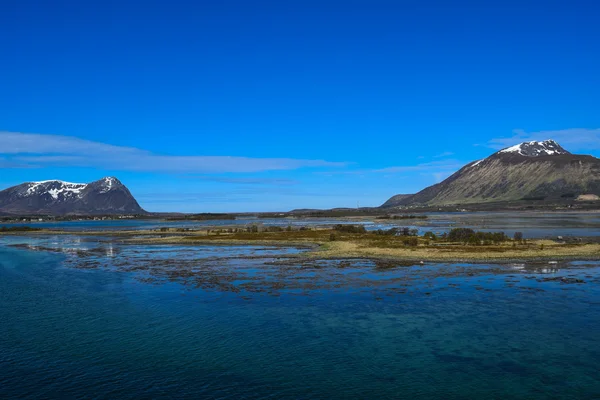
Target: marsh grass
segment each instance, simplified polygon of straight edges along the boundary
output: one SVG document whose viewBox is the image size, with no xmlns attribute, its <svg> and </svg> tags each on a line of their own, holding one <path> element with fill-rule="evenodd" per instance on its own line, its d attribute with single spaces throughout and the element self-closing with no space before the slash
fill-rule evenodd
<svg viewBox="0 0 600 400">
<path fill-rule="evenodd" d="M 569 244 L 559 243 L 549 240 L 528 240 L 525 244 L 511 240 L 496 244 L 480 245 L 472 245 L 456 242 L 432 241 L 423 237 L 378 235 L 372 232 L 354 233 L 325 228 L 300 231 L 300 230 L 277 232 L 234 233 L 226 235 L 190 236 L 180 238 L 183 242 L 194 243 L 219 243 L 296 245 L 309 244 L 320 245 L 317 251 L 302 254 L 306 257 L 325 258 L 345 258 L 352 257 L 383 258 L 440 261 L 461 260 L 499 260 L 548 259 L 581 259 L 600 258 L 600 244 Z M 330 240 L 333 234 L 336 240 Z"/>
<path fill-rule="evenodd" d="M 206 244 L 223 245 L 265 245 L 309 247 L 315 250 L 301 253 L 298 257 L 313 258 L 362 258 L 424 261 L 497 261 L 520 260 L 581 260 L 600 259 L 600 243 L 561 243 L 550 240 L 538 240 L 530 239 L 522 242 L 511 239 L 495 244 L 475 245 L 462 242 L 453 242 L 425 237 L 380 234 L 359 229 L 328 227 L 303 227 L 291 229 L 270 229 L 263 227 L 256 229 L 221 227 L 209 227 L 193 231 L 185 229 L 169 228 L 158 230 L 98 232 L 78 232 L 77 235 L 89 235 L 114 237 L 129 243 L 144 244 L 177 244 L 200 245 Z M 27 235 L 50 234 L 73 234 L 73 232 L 40 230 L 31 232 L 0 232 L 0 234 Z"/>
</svg>

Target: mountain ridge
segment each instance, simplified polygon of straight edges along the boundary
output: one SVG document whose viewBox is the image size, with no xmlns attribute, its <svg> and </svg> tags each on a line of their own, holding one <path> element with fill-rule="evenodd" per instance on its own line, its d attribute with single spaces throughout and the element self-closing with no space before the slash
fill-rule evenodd
<svg viewBox="0 0 600 400">
<path fill-rule="evenodd" d="M 90 183 L 73 183 L 60 180 L 51 180 L 26 182 L 0 191 L 0 213 L 7 215 L 30 215 L 37 214 L 60 215 L 86 215 L 113 214 L 117 215 L 130 214 L 143 214 L 147 212 L 141 208 L 126 186 L 114 177 L 106 177 Z"/>
<path fill-rule="evenodd" d="M 474 204 L 533 199 L 556 199 L 566 196 L 575 196 L 585 194 L 600 194 L 600 159 L 587 155 L 578 155 L 570 153 L 552 139 L 539 142 L 526 142 L 500 150 L 486 158 L 468 163 L 442 182 L 428 187 L 415 194 L 398 198 L 392 197 L 381 206 L 385 208 L 403 206 L 430 206 Z"/>
</svg>

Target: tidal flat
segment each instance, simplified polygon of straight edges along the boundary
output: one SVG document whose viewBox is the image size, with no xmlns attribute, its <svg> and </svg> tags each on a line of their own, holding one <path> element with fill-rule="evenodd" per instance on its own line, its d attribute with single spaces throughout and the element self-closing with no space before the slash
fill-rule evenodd
<svg viewBox="0 0 600 400">
<path fill-rule="evenodd" d="M 31 231 L 28 227 L 22 232 L 0 232 L 0 236 L 30 237 L 72 235 L 83 237 L 102 237 L 108 240 L 141 245 L 166 245 L 259 246 L 302 247 L 310 250 L 296 256 L 307 259 L 350 259 L 355 258 L 385 260 L 400 262 L 498 262 L 600 260 L 600 237 L 590 237 L 543 239 L 544 238 L 516 240 L 498 232 L 502 239 L 497 241 L 492 236 L 491 232 L 472 232 L 482 237 L 470 243 L 439 237 L 429 230 L 419 237 L 417 229 L 412 229 L 413 233 L 397 234 L 398 228 L 368 231 L 362 225 L 345 225 L 306 227 L 261 227 L 253 225 L 244 228 L 216 226 L 207 226 L 200 229 L 190 229 L 163 227 L 159 229 L 73 232 L 68 230 L 54 230 L 42 229 Z M 485 239 L 483 235 L 491 236 Z"/>
<path fill-rule="evenodd" d="M 218 225 L 193 229 L 163 226 L 151 229 L 86 231 L 48 230 L 0 234 L 0 398 L 116 397 L 125 399 L 174 397 L 219 399 L 310 398 L 450 398 L 578 399 L 600 397 L 600 269 L 594 237 L 582 242 L 546 238 L 472 246 L 419 236 L 398 237 L 377 233 L 376 229 L 354 234 L 351 227 L 321 226 L 269 229 L 273 232 L 232 231 L 236 226 Z M 446 259 L 431 257 L 437 246 Z M 465 250 L 481 258 L 465 259 Z M 487 252 L 498 257 L 481 259 Z"/>
<path fill-rule="evenodd" d="M 579 279 L 577 272 L 589 266 L 595 266 L 594 262 L 552 262 L 536 260 L 525 263 L 508 262 L 500 263 L 415 262 L 410 260 L 354 257 L 347 255 L 342 258 L 322 258 L 315 256 L 310 247 L 301 247 L 258 245 L 197 244 L 193 246 L 119 242 L 97 236 L 96 237 L 60 236 L 42 236 L 32 239 L 14 238 L 4 243 L 7 248 L 20 250 L 59 254 L 63 256 L 62 266 L 83 270 L 102 270 L 123 273 L 132 273 L 136 280 L 150 284 L 177 283 L 188 288 L 217 290 L 244 294 L 262 292 L 279 295 L 283 292 L 309 295 L 316 291 L 329 290 L 345 290 L 355 287 L 374 293 L 407 293 L 416 282 L 426 280 L 433 283 L 436 279 L 482 276 L 506 276 L 509 280 L 518 275 L 527 280 L 531 279 L 539 283 L 550 281 L 549 276 L 558 282 L 568 284 L 600 283 L 594 276 L 585 280 Z"/>
<path fill-rule="evenodd" d="M 597 262 L 459 263 L 410 263 L 360 259 L 301 259 L 310 249 L 261 245 L 154 245 L 130 243 L 105 236 L 48 235 L 0 236 L 0 397 L 5 398 L 53 398 L 98 396 L 128 399 L 172 397 L 236 399 L 289 398 L 516 398 L 596 398 L 600 393 L 600 266 Z"/>
<path fill-rule="evenodd" d="M 302 257 L 313 258 L 372 258 L 412 261 L 469 262 L 498 262 L 543 260 L 556 261 L 595 259 L 600 258 L 600 213 L 596 212 L 475 212 L 414 214 L 415 218 L 394 220 L 368 216 L 341 218 L 312 218 L 308 217 L 264 218 L 239 217 L 234 220 L 186 221 L 136 220 L 40 222 L 24 222 L 9 224 L 10 228 L 25 227 L 38 228 L 40 232 L 22 232 L 23 235 L 53 234 L 58 235 L 76 234 L 83 237 L 98 235 L 140 244 L 215 245 L 309 246 L 314 251 L 303 253 Z M 510 238 L 519 231 L 527 241 L 526 246 L 519 243 L 513 248 L 510 242 L 492 246 L 461 246 L 431 241 L 420 240 L 419 245 L 407 247 L 402 241 L 385 236 L 357 235 L 335 232 L 338 240 L 330 241 L 330 231 L 335 225 L 352 225 L 364 227 L 367 233 L 383 230 L 407 228 L 421 236 L 430 231 L 439 237 L 456 228 L 464 228 L 488 232 L 503 232 Z M 256 225 L 259 231 L 247 235 L 247 228 Z"/>
</svg>

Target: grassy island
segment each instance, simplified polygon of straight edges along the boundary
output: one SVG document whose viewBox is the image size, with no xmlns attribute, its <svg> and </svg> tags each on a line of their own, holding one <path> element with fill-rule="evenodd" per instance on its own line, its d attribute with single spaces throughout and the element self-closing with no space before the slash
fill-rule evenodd
<svg viewBox="0 0 600 400">
<path fill-rule="evenodd" d="M 418 237 L 416 231 L 405 228 L 394 228 L 386 230 L 366 231 L 362 225 L 339 225 L 328 227 L 287 227 L 251 225 L 253 226 L 210 227 L 197 230 L 166 227 L 154 230 L 73 232 L 56 230 L 30 230 L 24 227 L 17 230 L 0 230 L 0 234 L 9 235 L 29 235 L 52 234 L 110 236 L 127 243 L 145 244 L 230 245 L 266 245 L 311 247 L 312 251 L 302 253 L 298 257 L 321 259 L 367 258 L 404 261 L 457 262 L 487 262 L 551 260 L 587 260 L 600 259 L 600 244 L 591 241 L 569 242 L 540 239 L 524 239 L 517 233 L 512 239 L 500 232 L 478 232 L 465 228 L 457 228 L 444 235 L 439 236 L 430 231 Z"/>
<path fill-rule="evenodd" d="M 198 236 L 193 235 L 175 238 L 171 237 L 157 238 L 152 242 L 181 243 L 218 243 L 300 245 L 317 245 L 315 251 L 304 253 L 302 257 L 321 258 L 378 258 L 417 261 L 481 261 L 540 260 L 593 259 L 600 258 L 600 243 L 564 243 L 551 240 L 529 240 L 509 238 L 502 233 L 474 232 L 460 228 L 452 231 L 447 235 L 439 237 L 430 232 L 418 237 L 415 232 L 393 229 L 367 232 L 363 226 L 339 225 L 332 228 L 247 232 L 212 231 Z"/>
</svg>

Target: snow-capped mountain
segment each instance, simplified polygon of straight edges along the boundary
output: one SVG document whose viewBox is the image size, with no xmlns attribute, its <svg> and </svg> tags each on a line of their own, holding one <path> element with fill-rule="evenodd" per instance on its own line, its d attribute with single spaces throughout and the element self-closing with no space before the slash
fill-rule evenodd
<svg viewBox="0 0 600 400">
<path fill-rule="evenodd" d="M 530 157 L 547 156 L 556 155 L 571 154 L 557 143 L 553 140 L 547 140 L 543 141 L 533 141 L 521 143 L 517 145 L 500 150 L 498 153 L 503 154 L 512 154 Z"/>
<path fill-rule="evenodd" d="M 113 177 L 107 177 L 89 184 L 65 182 L 58 180 L 51 180 L 35 182 L 28 182 L 0 191 L 0 212 L 8 214 L 50 214 L 54 215 L 77 214 L 138 214 L 145 213 L 126 187 L 117 179 Z"/>
<path fill-rule="evenodd" d="M 600 159 L 585 155 L 574 155 L 552 140 L 526 142 L 501 150 L 484 159 L 469 163 L 441 183 L 429 187 L 413 195 L 389 199 L 382 207 L 388 207 L 412 205 L 434 206 L 443 205 L 489 203 L 534 199 L 551 201 L 576 197 L 583 194 L 600 194 Z"/>
</svg>

